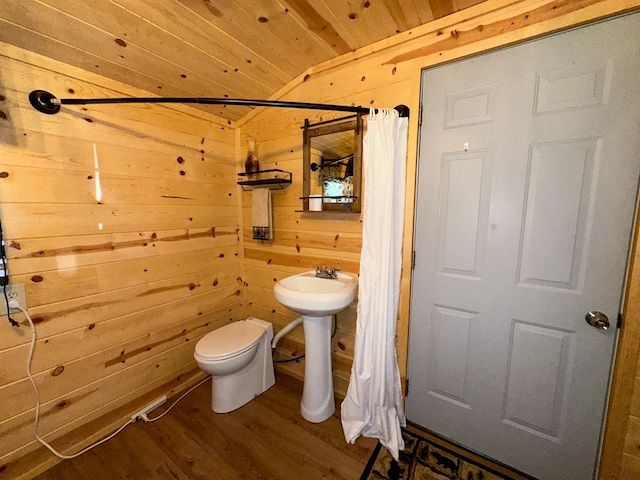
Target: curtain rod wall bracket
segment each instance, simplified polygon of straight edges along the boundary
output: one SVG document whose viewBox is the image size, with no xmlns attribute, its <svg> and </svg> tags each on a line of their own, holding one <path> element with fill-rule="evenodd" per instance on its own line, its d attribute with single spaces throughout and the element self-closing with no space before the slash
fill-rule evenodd
<svg viewBox="0 0 640 480">
<path fill-rule="evenodd" d="M 297 102 L 262 100 L 236 99 L 226 98 L 199 98 L 189 97 L 167 98 L 156 97 L 138 98 L 133 97 L 127 98 L 67 99 L 59 99 L 49 92 L 42 90 L 34 90 L 29 95 L 29 101 L 34 108 L 42 113 L 51 115 L 59 112 L 62 104 L 72 104 L 76 105 L 95 104 L 138 103 L 191 103 L 217 105 L 226 105 L 291 108 L 338 111 L 351 112 L 361 114 L 369 114 L 369 109 L 364 107 Z M 409 117 L 409 108 L 403 104 L 395 107 L 401 117 Z"/>
<path fill-rule="evenodd" d="M 400 104 L 393 108 L 398 111 L 400 117 L 409 117 L 410 115 L 410 108 L 404 104 Z"/>
<path fill-rule="evenodd" d="M 55 96 L 48 92 L 43 90 L 35 90 L 29 93 L 29 100 L 31 104 L 34 108 L 42 113 L 51 115 L 55 114 L 59 112 L 61 108 L 60 103 Z"/>
</svg>

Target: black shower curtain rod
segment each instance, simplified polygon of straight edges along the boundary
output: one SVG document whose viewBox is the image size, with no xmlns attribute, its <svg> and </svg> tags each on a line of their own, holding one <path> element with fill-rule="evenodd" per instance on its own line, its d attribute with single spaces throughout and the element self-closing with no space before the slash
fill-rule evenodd
<svg viewBox="0 0 640 480">
<path fill-rule="evenodd" d="M 59 112 L 62 105 L 112 104 L 131 103 L 193 103 L 209 105 L 229 105 L 263 107 L 274 107 L 337 111 L 368 114 L 371 109 L 363 107 L 313 103 L 280 101 L 239 99 L 232 98 L 180 97 L 167 98 L 155 97 L 143 97 L 78 99 L 74 98 L 65 98 L 59 99 L 49 92 L 42 90 L 34 90 L 29 95 L 29 101 L 36 110 L 46 114 L 55 114 Z M 408 117 L 410 110 L 406 105 L 399 105 L 395 107 L 401 117 Z"/>
</svg>

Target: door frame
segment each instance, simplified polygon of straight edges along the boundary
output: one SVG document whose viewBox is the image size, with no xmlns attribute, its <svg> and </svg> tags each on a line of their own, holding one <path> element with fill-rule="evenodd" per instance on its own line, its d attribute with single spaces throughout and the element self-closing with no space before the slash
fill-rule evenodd
<svg viewBox="0 0 640 480">
<path fill-rule="evenodd" d="M 411 95 L 410 108 L 414 114 L 410 116 L 405 207 L 404 240 L 403 244 L 401 288 L 397 328 L 396 343 L 403 395 L 406 395 L 406 380 L 408 361 L 409 330 L 412 278 L 413 245 L 417 186 L 417 170 L 419 154 L 421 103 L 421 84 L 423 70 L 468 57 L 488 53 L 492 51 L 601 21 L 640 11 L 640 6 L 632 3 L 615 11 L 597 11 L 578 20 L 573 17 L 533 30 L 524 29 L 488 45 L 479 42 L 449 50 L 445 59 L 433 56 L 421 59 L 411 79 Z M 601 439 L 601 448 L 597 471 L 597 478 L 611 480 L 618 478 L 623 458 L 623 452 L 640 353 L 640 234 L 639 201 L 634 218 L 633 235 L 625 276 L 622 323 L 614 353 L 615 357 L 610 380 L 609 395 Z"/>
</svg>

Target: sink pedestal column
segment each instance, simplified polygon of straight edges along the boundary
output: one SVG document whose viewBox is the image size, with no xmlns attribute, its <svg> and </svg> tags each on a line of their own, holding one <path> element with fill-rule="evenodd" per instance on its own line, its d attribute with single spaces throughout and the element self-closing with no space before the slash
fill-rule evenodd
<svg viewBox="0 0 640 480">
<path fill-rule="evenodd" d="M 308 421 L 314 423 L 320 423 L 332 416 L 335 411 L 335 404 L 333 388 L 331 362 L 331 337 L 332 315 L 318 317 L 310 316 L 303 316 L 303 326 L 305 338 L 305 374 L 301 407 L 301 415 Z"/>
</svg>

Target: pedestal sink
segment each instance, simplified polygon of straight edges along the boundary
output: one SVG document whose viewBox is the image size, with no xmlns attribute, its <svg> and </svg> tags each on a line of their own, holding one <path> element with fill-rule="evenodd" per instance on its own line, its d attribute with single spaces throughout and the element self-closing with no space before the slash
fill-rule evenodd
<svg viewBox="0 0 640 480">
<path fill-rule="evenodd" d="M 335 411 L 331 365 L 331 337 L 332 315 L 341 311 L 354 301 L 357 293 L 357 277 L 342 273 L 337 273 L 337 278 L 318 278 L 315 271 L 311 271 L 285 278 L 276 283 L 274 290 L 275 297 L 280 303 L 302 315 L 305 338 L 305 375 L 301 408 L 301 414 L 308 421 L 318 423 L 328 419 Z"/>
</svg>

